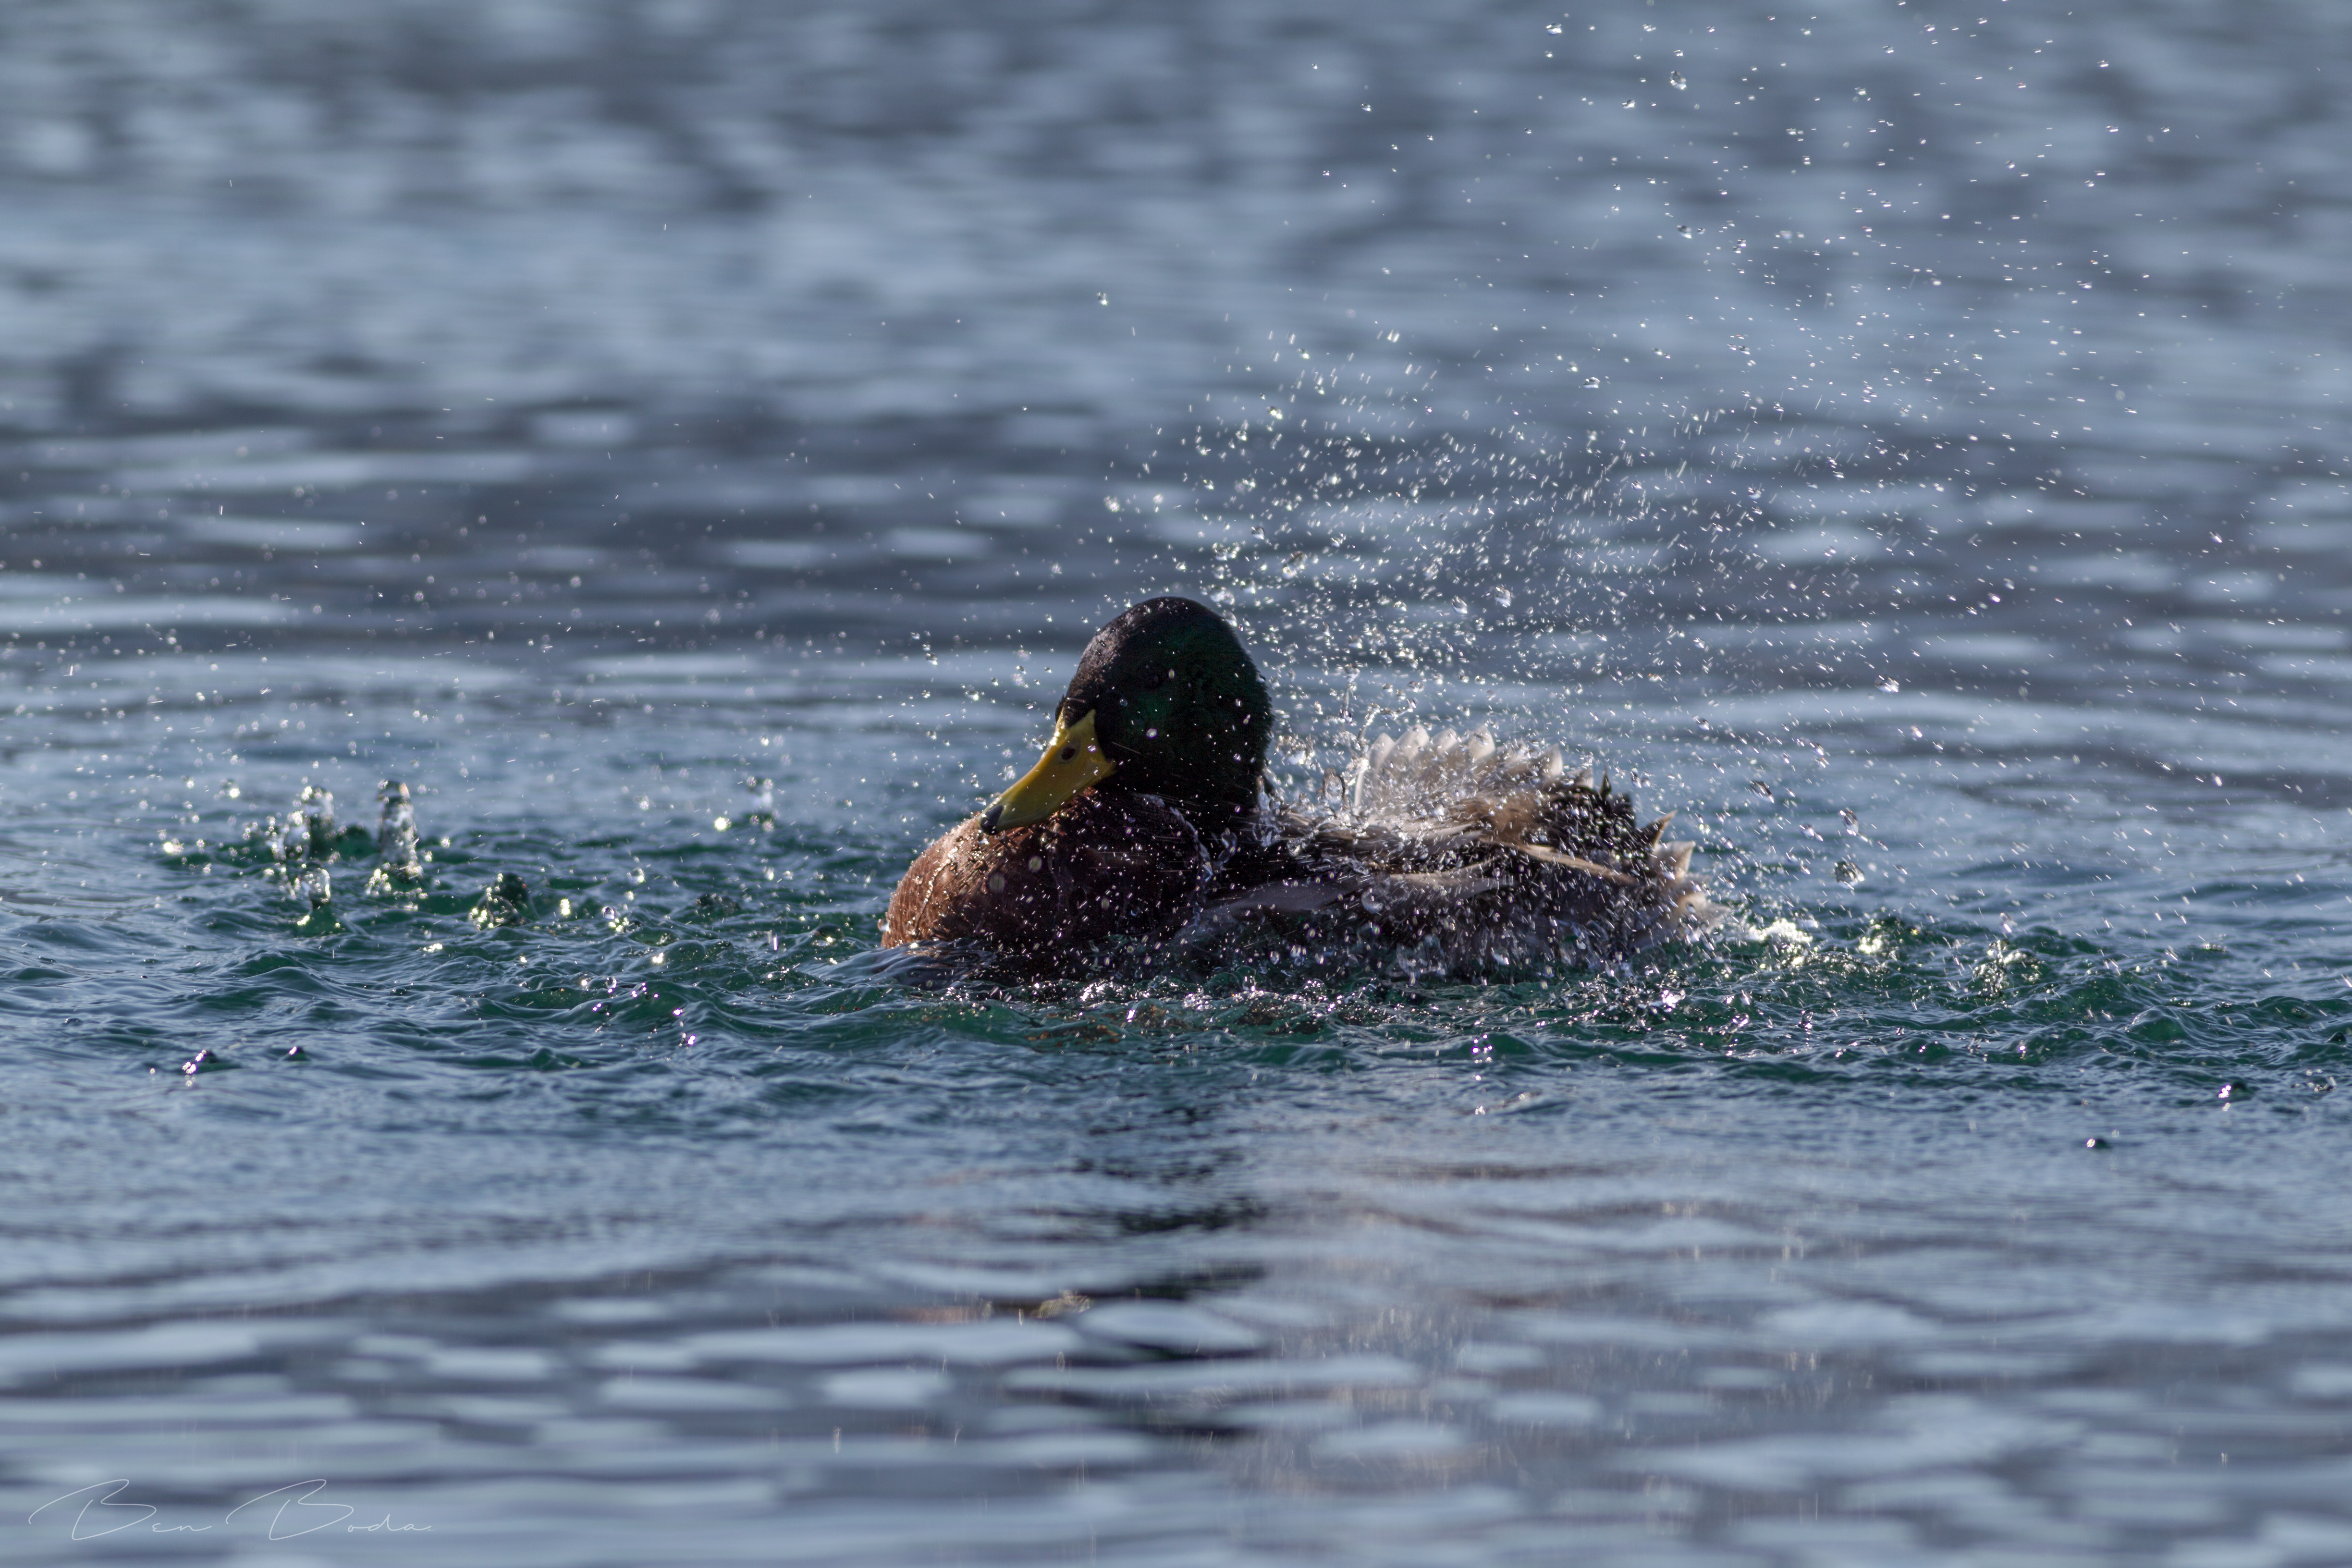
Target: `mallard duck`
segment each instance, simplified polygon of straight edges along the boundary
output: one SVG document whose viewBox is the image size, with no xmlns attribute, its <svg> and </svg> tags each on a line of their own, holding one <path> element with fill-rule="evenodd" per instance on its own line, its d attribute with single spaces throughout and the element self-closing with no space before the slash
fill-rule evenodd
<svg viewBox="0 0 2352 1568">
<path fill-rule="evenodd" d="M 1233 627 L 1207 606 L 1166 596 L 1131 606 L 1092 638 L 1055 714 L 1055 733 L 1035 766 L 991 805 L 925 848 L 897 888 L 883 921 L 883 945 L 970 942 L 1034 967 L 1066 965 L 1075 952 L 1120 937 L 1151 944 L 1205 942 L 1258 926 L 1294 944 L 1372 944 L 1429 952 L 1446 966 L 1605 959 L 1707 928 L 1721 913 L 1687 873 L 1692 845 L 1664 841 L 1667 819 L 1639 826 L 1628 795 L 1565 767 L 1559 752 L 1505 751 L 1484 731 L 1379 736 L 1358 763 L 1346 808 L 1314 816 L 1273 799 L 1265 769 L 1275 721 L 1266 687 Z"/>
</svg>

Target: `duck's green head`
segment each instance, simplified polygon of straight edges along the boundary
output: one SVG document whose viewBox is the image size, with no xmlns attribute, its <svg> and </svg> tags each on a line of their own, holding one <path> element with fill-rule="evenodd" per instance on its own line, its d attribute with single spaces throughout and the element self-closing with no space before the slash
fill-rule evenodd
<svg viewBox="0 0 2352 1568">
<path fill-rule="evenodd" d="M 1248 816 L 1255 808 L 1274 724 L 1267 689 L 1233 628 L 1214 612 L 1190 600 L 1163 596 L 1133 606 L 1105 626 L 1091 641 L 1056 711 L 1056 734 L 1035 767 L 996 801 L 982 821 L 990 832 L 1044 820 L 1087 786 L 1156 795 L 1205 829 Z"/>
</svg>

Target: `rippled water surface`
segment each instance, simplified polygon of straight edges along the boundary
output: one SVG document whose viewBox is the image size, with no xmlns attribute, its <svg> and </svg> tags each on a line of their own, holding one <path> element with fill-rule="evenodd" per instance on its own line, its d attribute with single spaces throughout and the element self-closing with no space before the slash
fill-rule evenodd
<svg viewBox="0 0 2352 1568">
<path fill-rule="evenodd" d="M 413 3 L 361 8 L 18 5 L 0 18 L 0 1552 L 12 1561 L 428 1563 L 2326 1563 L 2352 1560 L 2352 489 L 2347 489 L 2345 18 L 2321 5 L 1731 6 L 803 7 Z M 877 952 L 876 918 L 910 856 L 1025 763 L 1087 633 L 1131 599 L 1173 590 L 1220 603 L 1258 651 L 1283 713 L 1276 771 L 1305 800 L 1383 729 L 1470 722 L 1597 756 L 1690 837 L 1735 930 L 1608 970 L 1461 977 L 1310 953 L 1018 984 Z M 269 849 L 306 785 L 338 813 L 323 903 Z M 371 883 L 382 782 L 412 789 L 423 877 Z"/>
</svg>

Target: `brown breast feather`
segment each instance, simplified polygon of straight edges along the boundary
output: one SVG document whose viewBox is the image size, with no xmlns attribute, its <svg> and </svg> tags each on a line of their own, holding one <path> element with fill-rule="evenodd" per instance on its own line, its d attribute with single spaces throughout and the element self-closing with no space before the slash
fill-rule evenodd
<svg viewBox="0 0 2352 1568">
<path fill-rule="evenodd" d="M 1174 933 L 1199 908 L 1209 871 L 1198 836 L 1183 816 L 1150 796 L 1089 789 L 1046 821 L 985 836 L 974 816 L 929 846 L 910 867 L 893 896 L 883 923 L 883 946 L 971 940 L 1008 954 L 1037 956 L 1122 935 L 1154 940 Z"/>
</svg>

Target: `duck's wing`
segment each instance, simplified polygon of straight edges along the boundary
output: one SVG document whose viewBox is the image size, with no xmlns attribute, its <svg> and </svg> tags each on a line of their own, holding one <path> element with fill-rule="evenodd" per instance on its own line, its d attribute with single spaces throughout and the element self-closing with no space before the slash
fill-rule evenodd
<svg viewBox="0 0 2352 1568">
<path fill-rule="evenodd" d="M 1286 810 L 1268 814 L 1266 839 L 1255 853 L 1231 860 L 1187 935 L 1214 934 L 1256 917 L 1304 938 L 1368 937 L 1387 944 L 1439 948 L 1449 964 L 1472 967 L 1496 958 L 1606 957 L 1706 931 L 1724 916 L 1689 873 L 1693 844 L 1664 840 L 1671 816 L 1643 825 L 1628 795 L 1586 767 L 1571 773 L 1559 750 L 1504 749 L 1484 727 L 1465 734 L 1415 728 L 1401 737 L 1377 737 L 1355 769 L 1348 812 L 1318 819 Z"/>
<path fill-rule="evenodd" d="M 1589 766 L 1570 776 L 1558 747 L 1538 751 L 1500 748 L 1484 726 L 1465 735 L 1414 727 L 1402 737 L 1378 736 L 1356 768 L 1349 814 L 1332 825 L 1339 831 L 1372 844 L 1386 841 L 1431 845 L 1474 841 L 1488 844 L 1534 844 L 1607 866 L 1639 848 L 1630 798 L 1612 791 L 1605 778 L 1596 789 Z"/>
<path fill-rule="evenodd" d="M 1179 935 L 1179 942 L 1203 942 L 1217 938 L 1257 918 L 1271 917 L 1321 939 L 1357 940 L 1369 937 L 1388 944 L 1419 941 L 1423 932 L 1438 930 L 1460 915 L 1471 900 L 1505 889 L 1507 880 L 1475 867 L 1432 872 L 1393 872 L 1365 868 L 1340 870 L 1326 868 L 1319 874 L 1246 887 L 1211 900 Z"/>
</svg>

